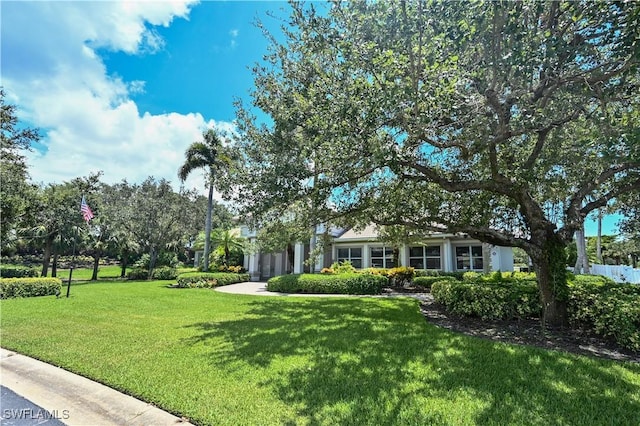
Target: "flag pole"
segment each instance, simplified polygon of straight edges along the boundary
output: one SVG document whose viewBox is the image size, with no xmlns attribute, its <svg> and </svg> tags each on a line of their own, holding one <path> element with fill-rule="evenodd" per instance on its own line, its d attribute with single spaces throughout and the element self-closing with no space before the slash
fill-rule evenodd
<svg viewBox="0 0 640 426">
<path fill-rule="evenodd" d="M 72 261 L 70 266 L 69 275 L 67 286 L 67 288 L 66 297 L 69 298 L 70 292 L 70 288 L 72 277 L 73 270 L 75 263 L 75 258 L 76 244 L 78 231 L 78 227 L 76 225 L 75 228 L 72 253 Z"/>
</svg>

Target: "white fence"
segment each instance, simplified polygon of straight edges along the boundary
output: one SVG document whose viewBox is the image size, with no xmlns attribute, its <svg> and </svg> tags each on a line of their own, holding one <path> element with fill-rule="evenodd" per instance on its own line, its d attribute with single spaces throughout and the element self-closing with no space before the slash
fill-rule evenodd
<svg viewBox="0 0 640 426">
<path fill-rule="evenodd" d="M 635 269 L 630 266 L 622 265 L 599 265 L 595 264 L 590 266 L 590 273 L 594 275 L 602 275 L 612 279 L 617 282 L 640 284 L 640 269 Z"/>
</svg>

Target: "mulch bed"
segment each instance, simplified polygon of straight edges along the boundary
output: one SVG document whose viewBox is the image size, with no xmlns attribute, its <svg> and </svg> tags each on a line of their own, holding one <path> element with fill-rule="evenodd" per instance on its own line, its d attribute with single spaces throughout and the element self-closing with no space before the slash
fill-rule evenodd
<svg viewBox="0 0 640 426">
<path fill-rule="evenodd" d="M 487 321 L 476 318 L 459 316 L 448 313 L 442 305 L 436 302 L 431 294 L 422 292 L 418 293 L 411 289 L 393 289 L 394 293 L 401 293 L 418 298 L 421 302 L 421 311 L 428 322 L 437 326 L 467 335 L 491 340 L 515 344 L 534 346 L 549 349 L 559 350 L 584 355 L 621 361 L 627 361 L 640 363 L 640 353 L 630 351 L 619 347 L 615 343 L 582 330 L 566 329 L 543 329 L 540 321 L 535 319 L 521 320 L 495 320 Z"/>
</svg>

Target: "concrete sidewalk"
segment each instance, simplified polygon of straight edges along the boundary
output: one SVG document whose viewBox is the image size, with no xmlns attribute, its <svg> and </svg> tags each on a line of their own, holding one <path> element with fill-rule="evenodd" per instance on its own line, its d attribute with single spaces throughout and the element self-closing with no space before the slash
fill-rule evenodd
<svg viewBox="0 0 640 426">
<path fill-rule="evenodd" d="M 0 383 L 45 410 L 53 417 L 68 425 L 89 425 L 93 426 L 106 425 L 191 425 L 181 419 L 154 406 L 78 375 L 23 355 L 0 348 Z"/>
</svg>

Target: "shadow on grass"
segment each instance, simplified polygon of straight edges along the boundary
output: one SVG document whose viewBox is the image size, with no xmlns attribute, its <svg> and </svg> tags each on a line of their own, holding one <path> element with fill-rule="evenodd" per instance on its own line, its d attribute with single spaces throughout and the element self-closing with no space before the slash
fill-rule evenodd
<svg viewBox="0 0 640 426">
<path fill-rule="evenodd" d="M 266 299 L 249 302 L 249 311 L 241 319 L 192 324 L 199 333 L 185 343 L 203 345 L 223 338 L 229 347 L 212 346 L 209 361 L 218 368 L 232 374 L 235 368 L 249 364 L 262 374 L 260 385 L 270 387 L 282 402 L 293 407 L 312 424 L 640 424 L 640 365 L 602 361 L 534 348 L 511 346 L 459 335 L 424 323 L 415 300 L 345 299 L 303 299 L 297 300 Z"/>
</svg>

